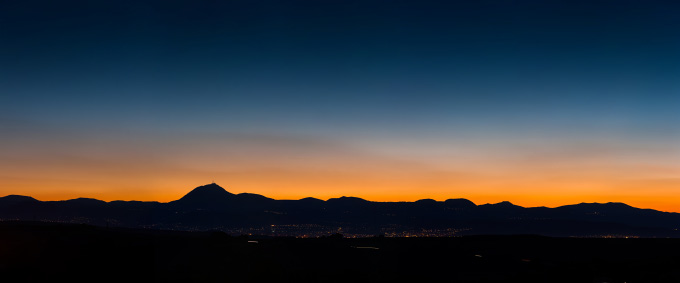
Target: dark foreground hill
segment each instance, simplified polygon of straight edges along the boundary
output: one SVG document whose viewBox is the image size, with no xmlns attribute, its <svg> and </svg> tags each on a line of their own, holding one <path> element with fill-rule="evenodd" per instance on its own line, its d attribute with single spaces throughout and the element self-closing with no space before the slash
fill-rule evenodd
<svg viewBox="0 0 680 283">
<path fill-rule="evenodd" d="M 62 201 L 40 201 L 30 197 L 12 195 L 0 198 L 0 220 L 21 220 L 88 224 L 106 227 L 121 227 L 195 231 L 220 230 L 232 235 L 247 234 L 312 237 L 340 232 L 347 236 L 368 237 L 375 235 L 398 236 L 451 236 L 485 234 L 536 234 L 550 236 L 604 237 L 680 237 L 680 214 L 635 208 L 622 203 L 585 203 L 552 208 L 540 207 L 526 208 L 507 202 L 493 204 L 477 205 L 467 199 L 449 199 L 443 202 L 427 199 L 414 202 L 373 202 L 354 197 L 333 198 L 326 201 L 312 198 L 297 200 L 277 200 L 254 194 L 231 194 L 215 183 L 196 188 L 178 200 L 167 203 L 130 201 L 117 201 L 107 202 L 85 198 Z"/>
<path fill-rule="evenodd" d="M 174 232 L 138 229 L 111 229 L 86 225 L 27 222 L 2 222 L 0 226 L 0 277 L 3 282 L 542 282 L 680 282 L 680 239 L 633 239 L 555 238 L 536 236 L 471 236 L 451 238 L 373 238 L 349 239 L 336 236 L 309 239 L 291 238 L 249 239 L 245 237 L 232 237 L 220 232 Z"/>
</svg>

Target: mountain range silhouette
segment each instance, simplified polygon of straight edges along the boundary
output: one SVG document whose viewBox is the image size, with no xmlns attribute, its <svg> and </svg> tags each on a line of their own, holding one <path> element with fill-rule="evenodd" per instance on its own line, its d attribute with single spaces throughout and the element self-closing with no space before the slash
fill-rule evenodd
<svg viewBox="0 0 680 283">
<path fill-rule="evenodd" d="M 275 200 L 261 195 L 245 193 L 234 194 L 213 183 L 195 188 L 181 198 L 167 203 L 134 201 L 106 201 L 84 198 L 61 201 L 40 201 L 28 196 L 11 195 L 0 198 L 0 220 L 24 220 L 58 222 L 83 223 L 103 226 L 134 227 L 181 230 L 219 230 L 250 229 L 280 225 L 303 225 L 307 227 L 334 227 L 358 234 L 382 234 L 386 231 L 411 231 L 447 229 L 456 231 L 456 235 L 475 234 L 535 234 L 551 236 L 627 236 L 650 237 L 680 237 L 680 214 L 637 208 L 621 203 L 583 203 L 552 208 L 542 207 L 525 208 L 506 201 L 494 204 L 477 205 L 468 199 L 449 199 L 443 202 L 427 199 L 410 202 L 374 202 L 355 197 L 332 198 L 326 201 L 313 198 L 305 198 L 298 200 Z M 261 230 L 261 234 L 271 234 L 270 230 Z"/>
</svg>

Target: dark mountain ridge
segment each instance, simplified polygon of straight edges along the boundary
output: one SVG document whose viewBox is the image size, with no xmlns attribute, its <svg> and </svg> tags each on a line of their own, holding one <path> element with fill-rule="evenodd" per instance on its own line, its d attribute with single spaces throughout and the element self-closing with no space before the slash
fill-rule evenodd
<svg viewBox="0 0 680 283">
<path fill-rule="evenodd" d="M 205 185 L 196 188 L 191 191 L 178 200 L 170 202 L 170 204 L 185 206 L 195 206 L 197 207 L 215 204 L 219 204 L 230 201 L 234 196 L 234 195 L 218 185 L 214 183 Z"/>
<path fill-rule="evenodd" d="M 313 198 L 305 198 L 298 200 L 277 200 L 250 193 L 233 194 L 216 184 L 212 183 L 195 188 L 180 199 L 166 203 L 133 201 L 117 201 L 107 202 L 95 199 L 83 198 L 61 201 L 41 201 L 25 196 L 11 195 L 0 198 L 0 220 L 32 220 L 66 222 L 125 227 L 138 227 L 181 230 L 222 230 L 234 233 L 253 233 L 279 235 L 284 232 L 291 235 L 302 235 L 342 230 L 344 233 L 362 235 L 380 234 L 399 235 L 428 235 L 499 234 L 536 234 L 552 236 L 631 236 L 654 237 L 680 237 L 680 214 L 637 208 L 621 203 L 583 203 L 552 208 L 542 207 L 521 207 L 506 201 L 494 204 L 477 205 L 466 199 L 448 199 L 444 201 L 425 199 L 412 202 L 374 202 L 355 197 L 332 198 L 326 201 Z M 287 227 L 291 231 L 266 227 Z"/>
</svg>

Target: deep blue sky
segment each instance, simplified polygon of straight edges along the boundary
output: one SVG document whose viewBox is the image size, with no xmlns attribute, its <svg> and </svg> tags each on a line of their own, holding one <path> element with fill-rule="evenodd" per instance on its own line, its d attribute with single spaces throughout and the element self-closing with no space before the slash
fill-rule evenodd
<svg viewBox="0 0 680 283">
<path fill-rule="evenodd" d="M 657 123 L 677 124 L 678 82 L 680 71 L 680 10 L 673 2 L 627 1 L 466 1 L 450 3 L 411 1 L 192 1 L 65 1 L 5 1 L 1 14 L 3 109 L 6 117 L 70 122 L 85 115 L 91 123 L 116 124 L 145 122 L 157 127 L 168 123 L 211 125 L 210 119 L 250 124 L 254 127 L 304 126 L 315 127 L 364 127 L 439 122 L 451 127 L 502 124 L 540 124 L 547 127 L 606 123 L 618 127 L 663 127 Z"/>
<path fill-rule="evenodd" d="M 655 159 L 649 154 L 677 157 L 680 124 L 680 5 L 673 1 L 238 1 L 10 1 L 0 2 L 0 146 L 0 154 L 31 156 L 48 152 L 64 158 L 85 155 L 82 143 L 105 158 L 125 152 L 146 152 L 183 139 L 169 151 L 185 158 L 208 141 L 214 148 L 242 146 L 232 140 L 297 140 L 336 144 L 365 152 L 460 169 L 460 160 L 447 165 L 432 159 L 454 151 L 483 164 L 478 153 L 504 155 L 511 150 L 529 154 L 536 144 L 563 153 L 588 148 L 619 148 L 624 160 Z M 262 145 L 262 150 L 296 157 L 299 152 L 283 146 Z M 5 178 L 20 181 L 29 178 L 18 173 L 5 173 Z M 37 157 L 23 165 L 27 170 L 39 162 Z M 325 155 L 324 151 L 309 153 L 304 154 Z"/>
</svg>

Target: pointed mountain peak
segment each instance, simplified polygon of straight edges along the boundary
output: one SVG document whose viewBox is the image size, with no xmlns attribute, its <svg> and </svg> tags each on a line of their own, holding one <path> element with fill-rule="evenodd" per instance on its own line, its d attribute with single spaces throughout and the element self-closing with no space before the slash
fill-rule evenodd
<svg viewBox="0 0 680 283">
<path fill-rule="evenodd" d="M 232 194 L 228 192 L 224 189 L 224 188 L 213 182 L 213 183 L 208 184 L 197 187 L 196 188 L 191 191 L 193 192 L 214 192 L 227 193 Z"/>
<path fill-rule="evenodd" d="M 215 183 L 209 184 L 197 187 L 178 200 L 184 202 L 211 202 L 216 200 L 220 200 L 224 199 L 229 198 L 234 195 Z"/>
</svg>

